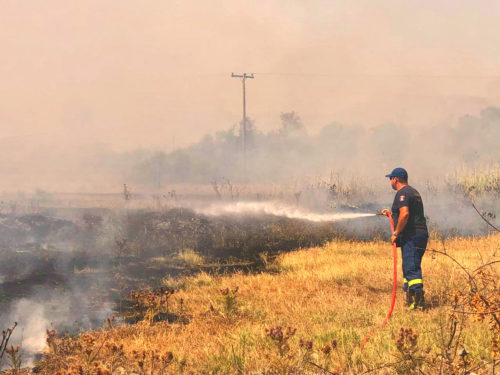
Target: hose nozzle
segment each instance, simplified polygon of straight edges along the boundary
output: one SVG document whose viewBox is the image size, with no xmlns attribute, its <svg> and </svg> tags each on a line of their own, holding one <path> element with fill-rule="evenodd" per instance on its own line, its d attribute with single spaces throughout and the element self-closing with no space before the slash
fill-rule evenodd
<svg viewBox="0 0 500 375">
<path fill-rule="evenodd" d="M 378 214 L 375 215 L 383 216 L 392 217 L 392 215 L 390 211 L 386 209 L 383 210 L 376 213 Z"/>
</svg>

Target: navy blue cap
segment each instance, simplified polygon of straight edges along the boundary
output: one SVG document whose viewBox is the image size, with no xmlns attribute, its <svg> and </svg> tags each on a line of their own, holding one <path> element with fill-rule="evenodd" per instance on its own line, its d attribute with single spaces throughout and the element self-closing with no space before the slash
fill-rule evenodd
<svg viewBox="0 0 500 375">
<path fill-rule="evenodd" d="M 389 174 L 384 177 L 392 178 L 395 177 L 406 179 L 408 178 L 408 174 L 406 170 L 403 168 L 397 167 L 399 168 L 396 168 Z"/>
</svg>

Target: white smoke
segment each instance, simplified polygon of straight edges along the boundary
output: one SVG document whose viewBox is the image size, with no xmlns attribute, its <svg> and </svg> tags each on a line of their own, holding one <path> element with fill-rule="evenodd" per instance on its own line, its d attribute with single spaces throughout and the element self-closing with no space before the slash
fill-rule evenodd
<svg viewBox="0 0 500 375">
<path fill-rule="evenodd" d="M 46 346 L 46 329 L 50 328 L 50 323 L 46 316 L 46 309 L 42 304 L 25 298 L 23 298 L 15 303 L 7 317 L 3 316 L 0 322 L 3 324 L 2 329 L 12 326 L 14 321 L 18 322 L 18 326 L 15 329 L 10 339 L 9 344 L 17 345 L 21 345 L 21 358 L 23 367 L 32 365 L 35 355 L 43 351 Z M 4 365 L 7 365 L 6 360 Z"/>
<path fill-rule="evenodd" d="M 299 219 L 314 222 L 328 222 L 374 216 L 377 214 L 371 213 L 332 213 L 322 214 L 305 211 L 295 207 L 274 201 L 275 202 L 236 202 L 220 204 L 213 204 L 207 207 L 194 209 L 197 212 L 209 216 L 214 216 L 236 214 L 265 214 L 295 219 Z"/>
<path fill-rule="evenodd" d="M 43 351 L 46 345 L 46 330 L 50 327 L 50 323 L 46 317 L 45 307 L 38 303 L 24 299 L 21 299 L 17 305 L 17 310 L 14 314 L 15 318 L 22 324 L 21 329 L 23 332 L 23 336 L 22 346 L 24 352 L 31 353 L 37 353 Z"/>
<path fill-rule="evenodd" d="M 54 328 L 59 332 L 76 332 L 74 328 L 83 329 L 89 329 L 96 328 L 95 322 L 104 322 L 113 312 L 113 303 L 109 301 L 95 308 L 88 306 L 89 296 L 84 294 L 75 287 L 63 295 L 53 289 L 41 292 L 30 298 L 21 298 L 12 305 L 9 312 L 0 317 L 0 328 L 3 329 L 12 326 L 13 322 L 19 322 L 8 344 L 21 346 L 21 354 L 22 366 L 31 366 L 37 356 L 46 349 L 46 331 Z M 7 360 L 3 365 L 7 366 Z"/>
</svg>

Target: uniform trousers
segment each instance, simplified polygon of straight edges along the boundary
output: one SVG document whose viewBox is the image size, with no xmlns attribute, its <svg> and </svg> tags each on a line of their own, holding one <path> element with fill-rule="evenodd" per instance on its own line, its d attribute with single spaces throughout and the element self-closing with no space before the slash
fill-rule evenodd
<svg viewBox="0 0 500 375">
<path fill-rule="evenodd" d="M 428 240 L 428 233 L 418 233 L 402 239 L 400 243 L 402 255 L 402 267 L 404 279 L 404 283 L 403 288 L 405 292 L 409 289 L 409 290 L 417 292 L 423 291 L 423 282 L 421 266 L 422 259 L 425 252 Z"/>
</svg>

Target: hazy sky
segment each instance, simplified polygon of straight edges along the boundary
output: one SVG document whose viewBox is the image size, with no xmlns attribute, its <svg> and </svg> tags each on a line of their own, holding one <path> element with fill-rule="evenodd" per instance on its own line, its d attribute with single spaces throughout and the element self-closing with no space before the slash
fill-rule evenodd
<svg viewBox="0 0 500 375">
<path fill-rule="evenodd" d="M 109 144 L 119 151 L 141 147 L 159 147 L 166 150 L 198 140 L 205 133 L 228 128 L 241 119 L 241 83 L 230 73 L 255 72 L 255 78 L 247 83 L 248 114 L 262 131 L 278 128 L 280 112 L 296 110 L 312 133 L 329 122 L 374 125 L 389 121 L 407 124 L 448 124 L 467 112 L 476 114 L 483 107 L 500 104 L 500 1 L 414 1 L 410 0 L 358 1 L 308 1 L 164 0 L 136 1 L 0 0 L 0 48 L 2 52 L 0 67 L 0 138 L 2 147 L 21 143 L 28 148 L 39 143 L 61 141 L 66 145 L 97 142 Z"/>
</svg>

